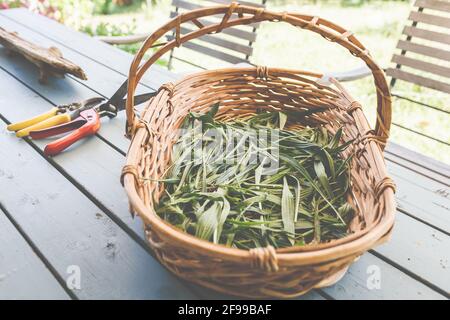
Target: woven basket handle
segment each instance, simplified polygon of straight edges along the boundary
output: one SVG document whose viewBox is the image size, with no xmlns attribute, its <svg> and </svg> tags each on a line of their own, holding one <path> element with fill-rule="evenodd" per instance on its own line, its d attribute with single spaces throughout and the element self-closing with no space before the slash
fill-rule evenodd
<svg viewBox="0 0 450 320">
<path fill-rule="evenodd" d="M 128 82 L 128 92 L 126 104 L 126 113 L 127 117 L 126 136 L 132 137 L 138 125 L 133 107 L 134 103 L 134 95 L 137 85 L 145 72 L 163 55 L 174 48 L 179 46 L 186 42 L 207 34 L 218 33 L 226 28 L 266 21 L 278 22 L 283 21 L 295 26 L 317 33 L 329 41 L 337 43 L 349 50 L 351 54 L 363 60 L 372 72 L 377 92 L 377 114 L 376 125 L 374 133 L 381 142 L 385 142 L 389 136 L 391 121 L 391 98 L 389 88 L 383 71 L 373 60 L 368 51 L 356 38 L 352 33 L 333 23 L 318 17 L 293 13 L 277 13 L 268 11 L 262 8 L 258 8 L 231 3 L 230 5 L 218 6 L 194 10 L 179 15 L 157 30 L 147 38 L 135 56 L 130 68 Z M 161 44 L 159 49 L 146 61 L 141 65 L 145 53 L 154 46 L 156 41 L 172 30 L 176 30 L 174 39 L 166 43 Z M 221 22 L 204 26 L 198 18 L 223 14 Z M 199 28 L 187 34 L 181 36 L 181 25 L 190 22 L 194 24 Z M 360 108 L 359 103 L 352 103 L 352 108 Z M 237 17 L 232 17 L 233 13 L 237 13 Z"/>
</svg>

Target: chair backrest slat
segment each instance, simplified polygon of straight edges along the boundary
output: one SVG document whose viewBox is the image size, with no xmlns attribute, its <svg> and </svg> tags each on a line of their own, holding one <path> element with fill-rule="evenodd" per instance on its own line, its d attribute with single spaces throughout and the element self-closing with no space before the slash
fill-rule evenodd
<svg viewBox="0 0 450 320">
<path fill-rule="evenodd" d="M 440 43 L 449 44 L 450 46 L 450 34 L 447 34 L 439 32 L 427 30 L 420 28 L 410 26 L 406 26 L 404 29 L 403 33 L 408 36 L 413 37 L 419 38 L 431 41 Z"/>
<path fill-rule="evenodd" d="M 229 40 L 209 35 L 205 35 L 199 40 L 203 41 L 219 46 L 247 55 L 251 55 L 252 53 L 252 48 L 247 45 L 245 45 L 230 41 Z M 184 34 L 192 32 L 194 30 L 182 27 L 181 28 L 181 33 Z"/>
<path fill-rule="evenodd" d="M 231 27 L 226 29 L 222 31 L 222 33 L 228 35 L 251 42 L 255 41 L 256 39 L 256 33 L 251 30 L 247 30 L 239 28 L 235 28 Z M 217 23 L 218 22 L 214 22 L 207 19 L 200 19 L 199 17 L 198 21 L 204 25 L 207 26 Z M 170 18 L 174 18 L 179 14 L 176 12 L 172 11 L 170 14 Z M 257 28 L 259 24 L 252 24 L 251 26 Z M 192 22 L 188 22 L 188 23 L 193 25 L 195 26 Z"/>
<path fill-rule="evenodd" d="M 238 26 L 225 29 L 220 34 L 205 35 L 191 42 L 182 45 L 182 47 L 232 64 L 244 62 L 248 62 L 248 58 L 252 55 L 253 51 L 252 44 L 256 39 L 256 30 L 259 26 L 259 23 Z M 174 9 L 170 14 L 171 19 L 175 17 L 179 14 L 188 11 L 216 5 L 230 4 L 234 0 L 172 0 L 172 5 Z M 224 15 L 218 15 L 209 17 L 205 19 L 197 19 L 204 27 L 219 23 Z M 264 8 L 265 0 L 249 0 L 239 1 L 237 2 L 243 5 L 249 5 Z M 182 35 L 192 32 L 198 28 L 192 21 L 189 28 L 184 27 L 180 30 Z M 169 68 L 171 67 L 173 58 L 186 62 L 186 59 L 182 59 L 174 54 L 180 55 L 176 49 L 171 52 L 169 64 Z M 230 17 L 232 19 L 238 15 L 234 14 Z M 168 38 L 173 40 L 173 37 Z"/>
<path fill-rule="evenodd" d="M 206 7 L 204 5 L 200 5 L 196 3 L 192 3 L 185 0 L 173 0 L 172 5 L 178 9 L 193 10 L 202 8 Z M 243 25 L 242 25 L 237 28 L 242 29 L 250 29 L 250 30 L 254 27 L 260 25 L 256 23 L 253 24 Z M 218 20 L 223 18 L 223 15 L 212 15 L 211 18 L 215 18 Z M 223 3 L 228 4 L 233 1 L 226 0 L 222 0 Z M 238 15 L 234 14 L 230 17 L 238 17 L 236 16 Z M 203 0 L 205 2 L 210 1 L 212 0 Z M 243 1 L 239 1 L 240 4 Z"/>
<path fill-rule="evenodd" d="M 408 19 L 413 23 L 404 27 L 403 34 L 407 39 L 400 39 L 397 45 L 397 49 L 401 50 L 401 54 L 394 54 L 392 62 L 396 64 L 396 68 L 389 68 L 386 73 L 393 78 L 391 85 L 394 85 L 397 79 L 413 83 L 422 86 L 444 92 L 450 93 L 450 2 L 439 0 L 416 0 L 414 4 L 415 9 L 410 14 Z"/>
<path fill-rule="evenodd" d="M 408 19 L 417 22 L 419 22 L 440 27 L 450 28 L 450 21 L 448 18 L 439 16 L 437 15 L 424 13 L 422 12 L 416 12 L 412 11 Z"/>
<path fill-rule="evenodd" d="M 436 90 L 450 94 L 450 85 L 444 82 L 417 75 L 409 72 L 404 71 L 400 69 L 391 69 L 389 75 L 397 79 L 417 84 L 418 85 Z"/>
<path fill-rule="evenodd" d="M 426 56 L 444 60 L 450 61 L 450 51 L 436 48 L 425 45 L 414 43 L 410 41 L 400 40 L 399 41 L 397 47 L 399 49 L 405 50 L 406 51 L 420 54 Z"/>
<path fill-rule="evenodd" d="M 404 56 L 405 55 L 399 55 L 395 54 L 392 59 L 392 62 L 396 63 L 400 65 L 431 73 L 441 76 L 450 78 L 450 68 L 439 65 L 433 63 L 427 62 Z"/>
<path fill-rule="evenodd" d="M 183 44 L 183 47 L 196 51 L 200 53 L 206 54 L 210 56 L 230 63 L 233 64 L 241 63 L 247 61 L 243 58 L 240 58 L 233 55 L 228 54 L 224 52 L 207 47 L 191 41 L 192 42 L 187 42 Z M 172 36 L 168 36 L 169 41 L 174 39 L 174 37 Z"/>
<path fill-rule="evenodd" d="M 426 8 L 439 11 L 450 12 L 450 2 L 446 1 L 438 0 L 417 0 L 414 5 L 414 6 L 419 7 Z"/>
</svg>

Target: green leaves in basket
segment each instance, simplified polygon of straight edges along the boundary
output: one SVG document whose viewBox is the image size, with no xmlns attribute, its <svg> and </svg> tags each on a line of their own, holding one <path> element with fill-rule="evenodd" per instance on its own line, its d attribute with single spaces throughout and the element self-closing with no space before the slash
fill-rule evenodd
<svg viewBox="0 0 450 320">
<path fill-rule="evenodd" d="M 278 248 L 324 242 L 344 236 L 348 233 L 348 224 L 353 216 L 353 210 L 345 197 L 349 187 L 349 169 L 350 159 L 343 159 L 342 152 L 349 145 L 342 143 L 343 130 L 339 129 L 334 136 L 321 127 L 289 130 L 290 120 L 286 114 L 279 112 L 264 112 L 243 120 L 236 119 L 225 123 L 213 120 L 219 106 L 215 104 L 207 114 L 190 114 L 184 124 L 184 130 L 173 150 L 171 167 L 160 182 L 164 183 L 165 192 L 156 206 L 156 212 L 164 219 L 186 232 L 203 239 L 233 247 L 247 249 L 271 245 Z"/>
</svg>

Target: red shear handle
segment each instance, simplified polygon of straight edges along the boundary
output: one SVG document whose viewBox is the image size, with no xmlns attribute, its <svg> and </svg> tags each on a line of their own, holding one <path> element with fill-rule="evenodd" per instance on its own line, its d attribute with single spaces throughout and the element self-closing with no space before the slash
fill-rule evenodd
<svg viewBox="0 0 450 320">
<path fill-rule="evenodd" d="M 57 140 L 47 145 L 44 150 L 44 154 L 48 156 L 53 156 L 61 152 L 73 144 L 77 141 L 83 138 L 88 136 L 93 135 L 100 129 L 100 119 L 99 115 L 96 111 L 92 109 L 88 109 L 80 113 L 80 117 L 86 121 L 86 123 L 76 130 L 72 132 L 68 135 Z"/>
</svg>

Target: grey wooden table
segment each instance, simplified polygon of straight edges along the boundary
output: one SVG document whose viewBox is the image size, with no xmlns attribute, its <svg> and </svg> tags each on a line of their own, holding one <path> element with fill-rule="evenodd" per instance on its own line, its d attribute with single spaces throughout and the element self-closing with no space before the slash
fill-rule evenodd
<svg viewBox="0 0 450 320">
<path fill-rule="evenodd" d="M 123 137 L 125 119 L 123 113 L 113 120 L 104 120 L 99 134 L 53 158 L 45 158 L 42 151 L 47 141 L 19 140 L 5 129 L 5 125 L 48 110 L 51 106 L 80 100 L 99 94 L 109 98 L 126 78 L 132 56 L 122 51 L 64 27 L 56 22 L 21 9 L 0 11 L 0 26 L 44 46 L 58 46 L 65 56 L 83 67 L 89 78 L 88 82 L 79 81 L 70 76 L 62 80 L 52 79 L 48 85 L 39 85 L 37 69 L 21 58 L 8 56 L 0 45 L 0 299 L 37 298 L 76 299 L 181 299 L 228 298 L 178 280 L 167 271 L 152 257 L 144 239 L 140 220 L 130 218 L 126 194 L 118 181 L 129 142 Z M 448 299 L 450 290 L 450 203 L 449 199 L 450 167 L 392 143 L 386 153 L 388 168 L 397 185 L 398 209 L 395 230 L 391 241 L 368 252 L 355 262 L 341 281 L 331 287 L 309 293 L 300 299 Z M 146 75 L 140 90 L 156 89 L 163 83 L 172 79 L 174 75 L 162 68 L 155 67 Z M 73 280 L 80 270 L 79 286 Z M 76 287 L 69 290 L 67 281 Z"/>
</svg>

